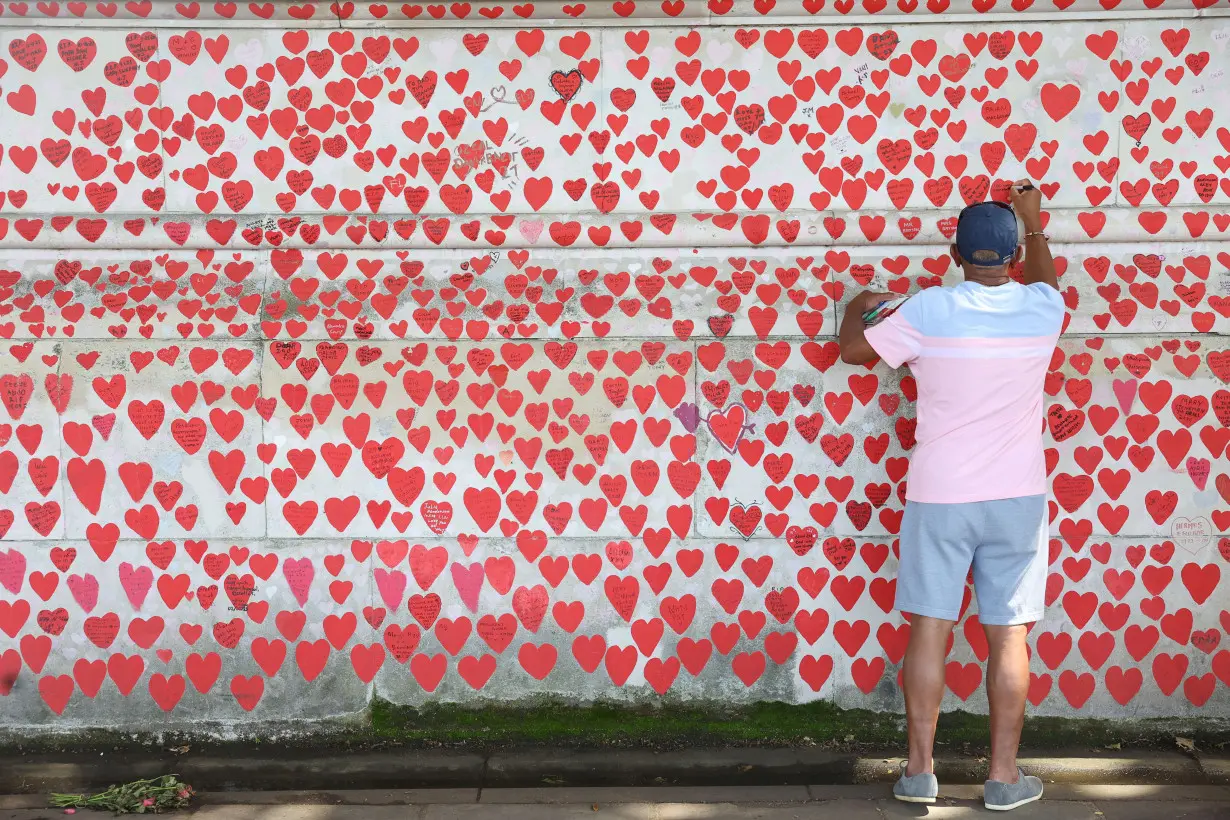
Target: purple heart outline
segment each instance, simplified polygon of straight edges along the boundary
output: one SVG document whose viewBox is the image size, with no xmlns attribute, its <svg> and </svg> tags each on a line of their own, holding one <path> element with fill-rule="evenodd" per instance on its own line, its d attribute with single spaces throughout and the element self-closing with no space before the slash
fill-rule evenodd
<svg viewBox="0 0 1230 820">
<path fill-rule="evenodd" d="M 754 432 L 754 425 L 746 423 L 741 426 L 735 439 L 731 446 L 727 447 L 713 429 L 713 418 L 738 407 L 742 409 L 746 418 L 750 416 L 750 411 L 741 403 L 731 404 L 725 411 L 714 409 L 705 417 L 705 421 L 714 439 L 723 449 L 732 454 L 736 453 L 739 444 L 748 432 Z"/>
</svg>

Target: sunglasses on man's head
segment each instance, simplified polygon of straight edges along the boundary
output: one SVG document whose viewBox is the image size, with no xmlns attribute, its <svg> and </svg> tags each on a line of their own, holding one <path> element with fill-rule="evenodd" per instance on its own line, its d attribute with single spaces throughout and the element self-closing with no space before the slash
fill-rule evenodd
<svg viewBox="0 0 1230 820">
<path fill-rule="evenodd" d="M 1010 204 L 996 200 L 989 200 L 982 202 L 972 204 L 962 209 L 958 217 L 958 222 L 965 217 L 966 214 L 974 209 L 988 205 L 993 205 L 1009 211 L 1014 211 Z"/>
</svg>

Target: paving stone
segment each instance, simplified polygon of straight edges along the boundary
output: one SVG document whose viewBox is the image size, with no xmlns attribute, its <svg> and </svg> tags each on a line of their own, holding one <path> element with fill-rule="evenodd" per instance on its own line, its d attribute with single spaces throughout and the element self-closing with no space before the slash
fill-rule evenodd
<svg viewBox="0 0 1230 820">
<path fill-rule="evenodd" d="M 516 804 L 520 803 L 561 804 L 593 802 L 599 804 L 644 802 L 665 803 L 671 802 L 688 803 L 803 803 L 809 800 L 808 788 L 802 786 L 709 786 L 701 788 L 664 786 L 660 787 L 603 787 L 589 788 L 569 787 L 547 788 L 513 788 L 483 789 L 479 802 L 487 804 Z"/>
<path fill-rule="evenodd" d="M 487 806 L 483 805 L 463 806 L 428 806 L 421 820 L 522 820 L 579 820 L 585 818 L 592 820 L 655 820 L 654 805 L 639 803 L 601 806 L 595 810 L 592 804 L 572 804 L 563 806 L 515 805 Z"/>
<path fill-rule="evenodd" d="M 926 817 L 930 820 L 966 820 L 966 818 L 985 817 L 993 813 L 987 811 L 981 801 L 942 801 L 926 807 L 915 804 L 909 804 L 890 799 L 876 802 L 884 818 Z M 1104 820 L 1092 803 L 1048 801 L 1044 799 L 1011 811 L 1012 820 Z"/>
<path fill-rule="evenodd" d="M 435 789 L 367 789 L 294 792 L 293 796 L 295 803 L 346 806 L 398 806 L 436 804 L 440 805 L 474 803 L 478 802 L 479 792 L 477 788 Z M 233 805 L 240 801 L 245 804 L 270 805 L 281 805 L 287 802 L 287 791 L 253 791 L 238 793 L 204 793 L 199 795 L 202 804 Z"/>
<path fill-rule="evenodd" d="M 1212 804 L 1192 801 L 1183 802 L 1129 801 L 1131 802 L 1106 802 L 1098 804 L 1104 820 L 1159 820 L 1164 817 L 1168 820 L 1230 820 L 1230 804 Z"/>
</svg>

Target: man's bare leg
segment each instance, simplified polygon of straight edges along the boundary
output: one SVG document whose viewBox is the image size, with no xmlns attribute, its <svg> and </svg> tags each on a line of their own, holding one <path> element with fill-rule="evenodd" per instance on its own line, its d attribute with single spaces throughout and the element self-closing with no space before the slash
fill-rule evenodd
<svg viewBox="0 0 1230 820">
<path fill-rule="evenodd" d="M 906 705 L 909 752 L 907 776 L 933 771 L 933 748 L 938 717 L 945 687 L 945 661 L 948 639 L 956 622 L 919 615 L 911 615 L 910 637 L 904 663 L 903 681 Z"/>
<path fill-rule="evenodd" d="M 984 625 L 989 647 L 987 688 L 990 711 L 991 739 L 991 758 L 989 779 L 1010 783 L 1016 782 L 1018 777 L 1017 756 L 1030 680 L 1029 659 L 1026 642 L 1028 631 L 1025 625 L 1003 626 Z"/>
</svg>

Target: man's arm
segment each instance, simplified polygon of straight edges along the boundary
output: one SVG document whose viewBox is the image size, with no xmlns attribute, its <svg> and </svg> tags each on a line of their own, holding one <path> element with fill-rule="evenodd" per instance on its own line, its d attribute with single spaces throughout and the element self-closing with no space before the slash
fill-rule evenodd
<svg viewBox="0 0 1230 820">
<path fill-rule="evenodd" d="M 895 298 L 896 294 L 879 292 L 865 291 L 855 296 L 847 305 L 839 333 L 839 343 L 843 362 L 856 365 L 865 364 L 880 358 L 865 337 L 865 326 L 862 315 L 880 302 Z"/>
<path fill-rule="evenodd" d="M 1042 234 L 1043 228 L 1040 211 L 1041 207 L 1041 191 L 1035 187 L 1027 180 L 1019 180 L 1010 190 L 1010 196 L 1015 212 L 1021 219 L 1026 233 L 1025 246 L 1024 269 L 1023 273 L 1025 284 L 1045 283 L 1058 291 L 1057 272 L 1046 237 Z M 1021 186 L 1031 186 L 1026 189 Z"/>
</svg>

